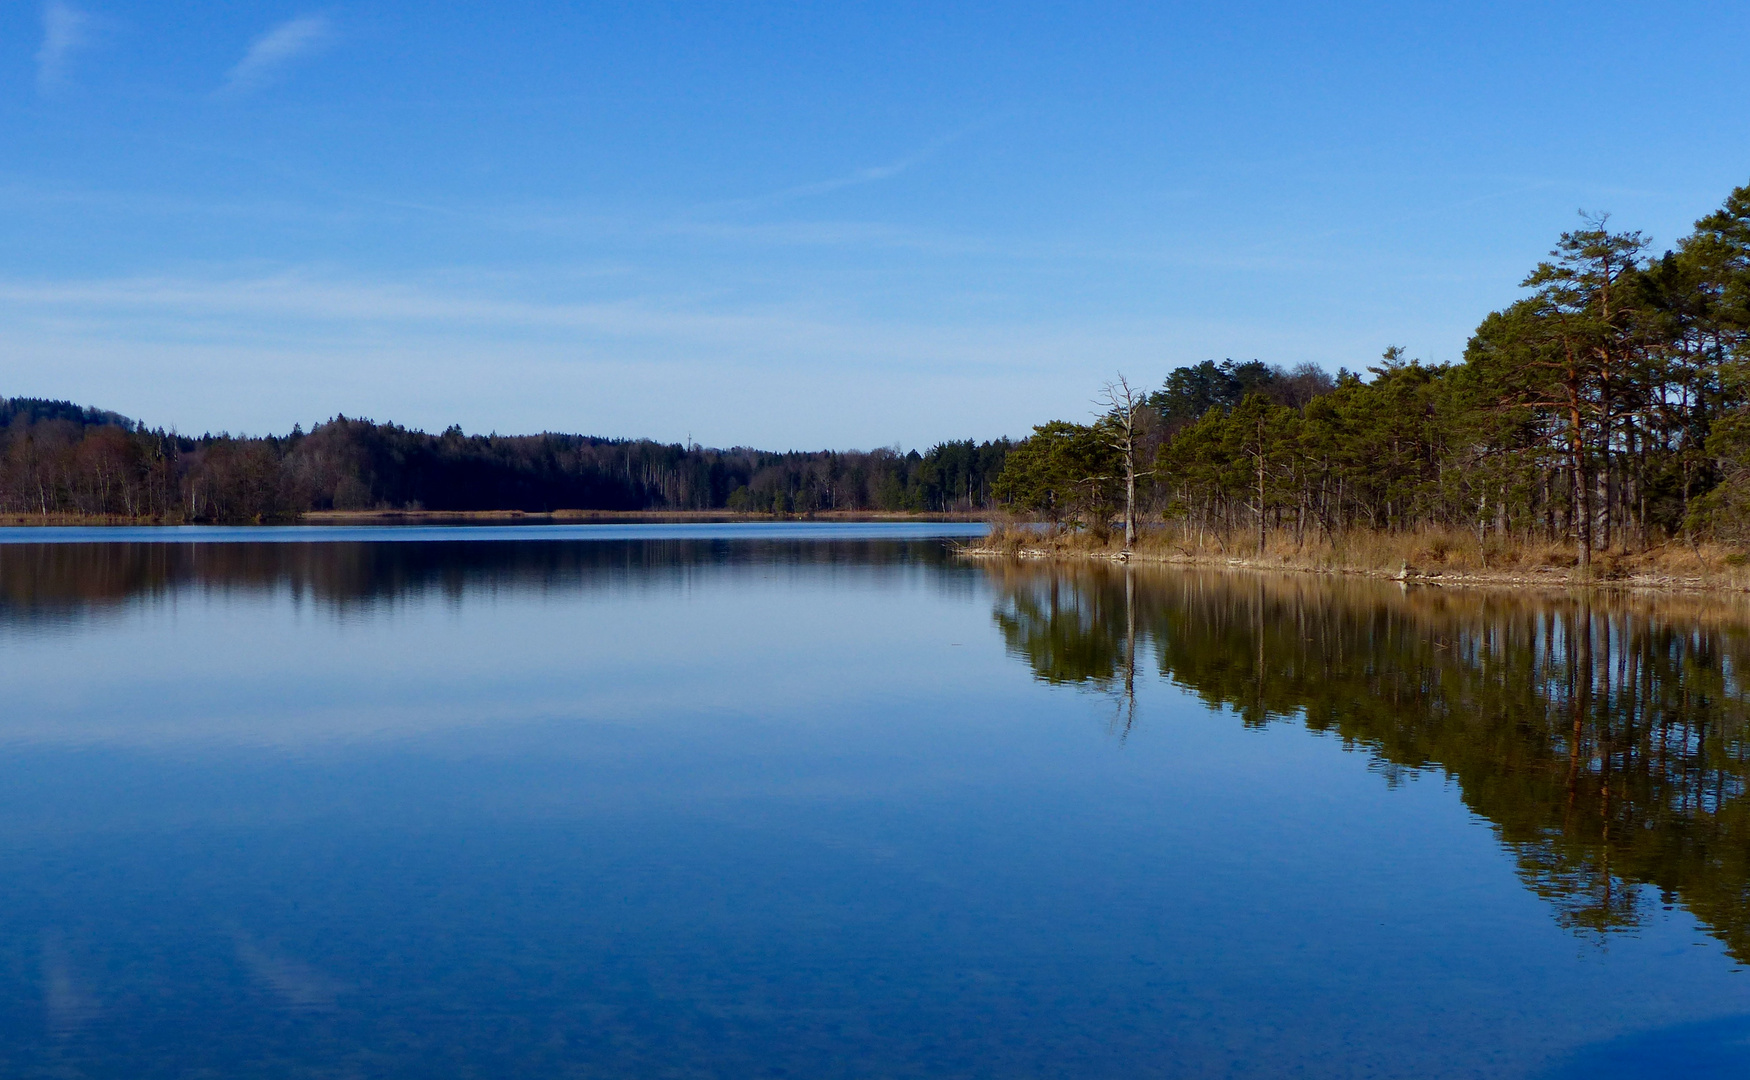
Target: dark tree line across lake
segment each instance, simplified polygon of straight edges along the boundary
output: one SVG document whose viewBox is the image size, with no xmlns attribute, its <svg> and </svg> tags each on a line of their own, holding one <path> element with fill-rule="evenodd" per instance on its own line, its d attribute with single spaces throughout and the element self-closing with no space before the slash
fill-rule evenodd
<svg viewBox="0 0 1750 1080">
<path fill-rule="evenodd" d="M 1355 530 L 1463 529 L 1477 534 L 1568 542 L 1585 565 L 1593 550 L 1702 535 L 1741 541 L 1750 534 L 1750 188 L 1745 185 L 1664 254 L 1653 257 L 1642 233 L 1613 231 L 1604 217 L 1588 218 L 1522 281 L 1526 296 L 1481 321 L 1459 364 L 1421 364 L 1394 347 L 1366 374 L 1230 362 L 1178 369 L 1153 393 L 1118 384 L 1108 390 L 1105 415 L 1090 423 L 1060 421 L 1040 426 L 1012 452 L 996 492 L 1006 506 L 1054 521 L 1102 530 L 1130 504 L 1126 480 L 1136 478 L 1136 513 L 1161 517 L 1200 531 L 1245 536 L 1292 530 L 1296 538 Z"/>
<path fill-rule="evenodd" d="M 169 522 L 252 522 L 286 520 L 318 510 L 529 511 L 726 510 L 753 513 L 804 514 L 825 511 L 974 511 L 984 508 L 1009 446 L 1007 441 L 945 441 L 924 452 L 881 449 L 870 451 L 770 452 L 746 448 L 720 449 L 562 434 L 520 436 L 468 435 L 455 426 L 439 434 L 344 417 L 284 436 L 183 435 L 152 429 L 120 415 L 60 401 L 0 398 L 0 512 L 21 515 L 103 517 Z"/>
</svg>

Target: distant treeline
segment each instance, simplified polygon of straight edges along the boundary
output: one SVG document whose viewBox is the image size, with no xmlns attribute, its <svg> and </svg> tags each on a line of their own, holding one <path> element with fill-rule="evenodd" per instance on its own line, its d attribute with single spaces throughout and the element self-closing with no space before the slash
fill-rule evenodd
<svg viewBox="0 0 1750 1080">
<path fill-rule="evenodd" d="M 1567 539 L 1585 564 L 1594 548 L 1652 544 L 1676 537 L 1750 539 L 1750 188 L 1746 185 L 1662 256 L 1648 258 L 1642 234 L 1612 231 L 1603 217 L 1587 219 L 1521 282 L 1529 295 L 1481 321 L 1460 364 L 1423 364 L 1394 347 L 1366 374 L 1215 361 L 1175 371 L 1158 391 L 1139 392 L 1121 382 L 1108 389 L 1105 415 L 1091 424 L 1054 421 L 1017 445 L 997 486 L 998 498 L 1014 510 L 1101 530 L 1126 511 L 1127 479 L 1135 481 L 1135 510 L 1219 532 L 1320 531 L 1462 527 L 1478 534 Z"/>
<path fill-rule="evenodd" d="M 183 435 L 149 428 L 118 414 L 58 401 L 0 398 L 0 513 L 110 517 L 169 522 L 252 522 L 286 520 L 315 510 L 712 510 L 805 514 L 818 511 L 972 511 L 989 505 L 990 487 L 1010 447 L 1007 442 L 946 441 L 923 453 L 891 449 L 781 453 L 554 434 L 524 436 L 466 435 L 456 426 L 438 434 L 343 417 L 284 436 Z"/>
</svg>

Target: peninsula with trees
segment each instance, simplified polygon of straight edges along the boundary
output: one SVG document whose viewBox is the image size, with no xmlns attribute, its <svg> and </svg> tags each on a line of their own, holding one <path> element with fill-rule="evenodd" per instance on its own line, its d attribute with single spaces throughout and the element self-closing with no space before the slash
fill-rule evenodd
<svg viewBox="0 0 1750 1080">
<path fill-rule="evenodd" d="M 988 550 L 1016 554 L 1086 554 L 1420 574 L 1566 570 L 1566 578 L 1596 579 L 1661 568 L 1720 569 L 1740 566 L 1750 533 L 1750 189 L 1737 188 L 1672 248 L 1654 255 L 1641 232 L 1615 230 L 1606 216 L 1585 216 L 1523 280 L 1524 297 L 1482 319 L 1458 364 L 1425 364 L 1394 347 L 1364 372 L 1214 361 L 1177 369 L 1154 391 L 1140 394 L 1121 378 L 1105 388 L 1096 420 L 1047 422 L 1013 447 L 993 491 L 1012 516 L 1049 525 L 996 529 Z"/>
</svg>

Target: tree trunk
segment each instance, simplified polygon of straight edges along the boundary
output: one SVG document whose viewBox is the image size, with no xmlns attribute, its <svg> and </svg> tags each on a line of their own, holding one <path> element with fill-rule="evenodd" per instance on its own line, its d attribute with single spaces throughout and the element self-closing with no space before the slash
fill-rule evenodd
<svg viewBox="0 0 1750 1080">
<path fill-rule="evenodd" d="M 1260 443 L 1257 461 L 1257 551 L 1260 558 L 1264 554 L 1266 533 L 1265 502 L 1265 468 L 1262 445 L 1262 433 L 1260 424 Z"/>
<path fill-rule="evenodd" d="M 1578 549 L 1579 568 L 1584 573 L 1589 573 L 1592 561 L 1592 514 L 1591 485 L 1586 466 L 1580 414 L 1578 408 L 1573 408 L 1570 413 L 1570 452 L 1572 460 L 1574 500 L 1572 515 Z"/>
<path fill-rule="evenodd" d="M 1137 537 L 1137 528 L 1135 504 L 1136 500 L 1136 478 L 1134 444 L 1125 451 L 1126 487 L 1125 526 L 1124 550 L 1128 552 L 1134 547 Z"/>
</svg>

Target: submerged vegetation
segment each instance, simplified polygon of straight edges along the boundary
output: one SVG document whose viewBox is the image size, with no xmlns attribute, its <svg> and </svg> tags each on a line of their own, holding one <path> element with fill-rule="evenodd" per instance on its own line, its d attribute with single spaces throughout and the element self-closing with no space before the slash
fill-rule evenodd
<svg viewBox="0 0 1750 1080">
<path fill-rule="evenodd" d="M 149 428 L 120 415 L 64 402 L 0 398 L 0 512 L 35 520 L 108 519 L 176 523 L 277 521 L 321 510 L 550 511 L 714 510 L 779 514 L 824 511 L 978 511 L 988 506 L 991 485 L 1009 448 L 1008 442 L 947 441 L 926 451 L 768 452 L 745 448 L 721 449 L 549 433 L 530 436 L 467 435 L 454 426 L 439 435 L 344 417 L 284 437 L 188 436 Z"/>
<path fill-rule="evenodd" d="M 1750 541 L 1750 188 L 1738 188 L 1671 250 L 1653 258 L 1641 233 L 1612 231 L 1605 217 L 1588 218 L 1523 280 L 1527 296 L 1482 320 L 1458 365 L 1421 364 L 1394 346 L 1366 374 L 1215 361 L 1174 371 L 1154 393 L 1137 393 L 1122 380 L 1106 389 L 1104 414 L 1092 424 L 1053 421 L 1016 446 L 994 490 L 1009 511 L 1103 536 L 1116 518 L 1152 517 L 1224 549 L 1266 550 L 1276 534 L 1331 547 L 1355 532 L 1468 534 L 1476 550 L 1560 544 L 1584 572 L 1599 552 L 1642 551 L 1670 541 Z"/>
</svg>

